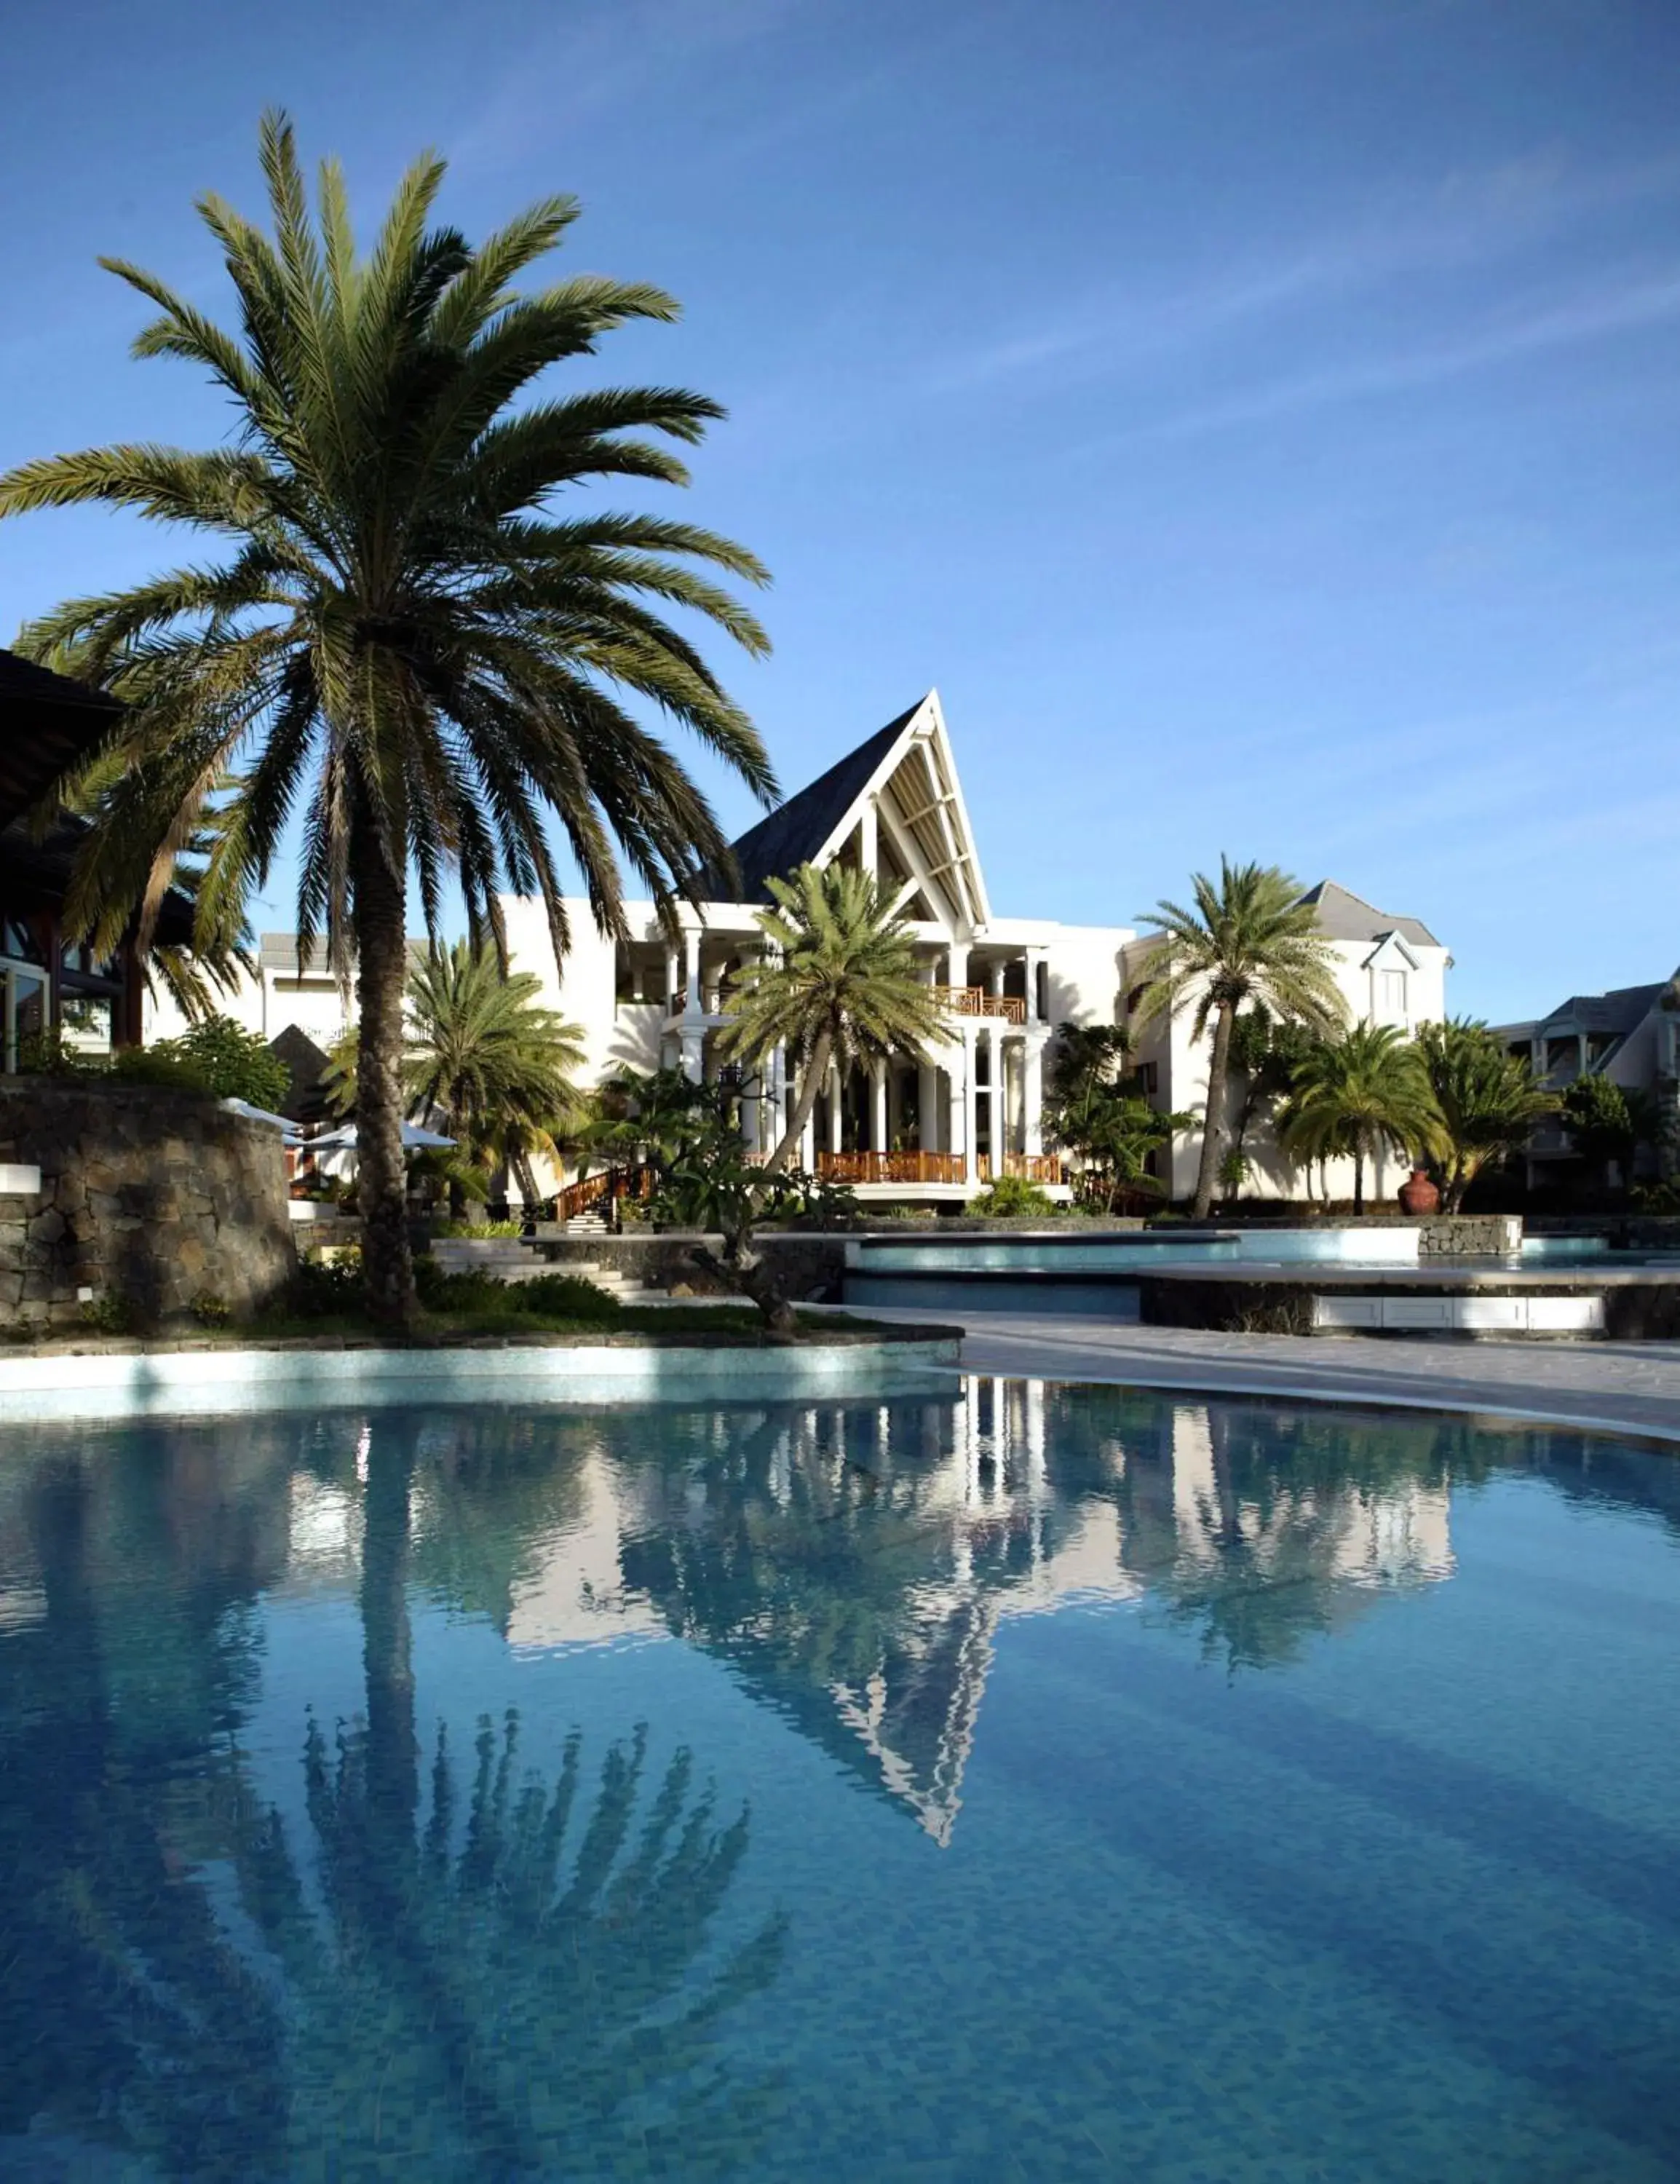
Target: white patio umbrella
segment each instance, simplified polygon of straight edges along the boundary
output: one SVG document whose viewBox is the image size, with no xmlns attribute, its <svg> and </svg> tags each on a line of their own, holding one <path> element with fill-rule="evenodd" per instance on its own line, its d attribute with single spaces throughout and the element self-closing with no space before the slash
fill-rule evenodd
<svg viewBox="0 0 1680 2184">
<path fill-rule="evenodd" d="M 401 1142 L 405 1150 L 452 1148 L 459 1141 L 405 1121 L 401 1128 Z M 358 1142 L 357 1127 L 353 1122 L 308 1141 L 313 1150 L 355 1150 Z"/>
<path fill-rule="evenodd" d="M 230 1096 L 220 1102 L 225 1110 L 253 1121 L 280 1128 L 287 1144 L 295 1145 L 302 1142 L 298 1127 L 292 1119 L 270 1111 L 264 1110 L 242 1099 Z"/>
</svg>

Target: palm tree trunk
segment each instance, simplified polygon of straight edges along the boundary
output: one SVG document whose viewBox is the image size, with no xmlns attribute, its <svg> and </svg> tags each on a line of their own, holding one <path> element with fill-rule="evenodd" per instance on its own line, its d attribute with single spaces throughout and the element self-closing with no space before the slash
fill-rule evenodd
<svg viewBox="0 0 1680 2184">
<path fill-rule="evenodd" d="M 812 1049 L 788 1125 L 764 1165 L 766 1176 L 780 1173 L 794 1147 L 798 1145 L 812 1113 L 819 1090 L 827 1074 L 832 1050 L 831 1034 L 826 1030 L 819 1035 Z"/>
<path fill-rule="evenodd" d="M 358 959 L 357 1195 L 362 1225 L 364 1269 L 368 1310 L 375 1323 L 401 1327 L 411 1319 L 414 1304 L 414 1275 L 407 1222 L 405 1167 L 401 1137 L 404 1104 L 401 1080 L 403 996 L 407 974 L 405 894 L 403 876 L 393 871 L 372 824 L 364 819 L 357 827 L 353 848 L 353 913 Z"/>
<path fill-rule="evenodd" d="M 1210 1217 L 1219 1162 L 1219 1143 L 1227 1091 L 1234 1007 L 1225 1003 L 1217 1013 L 1209 1073 L 1202 1147 L 1193 1210 L 1193 1218 L 1204 1220 Z"/>
<path fill-rule="evenodd" d="M 1361 1142 L 1356 1141 L 1354 1149 L 1355 1182 L 1354 1201 L 1354 1213 L 1356 1218 L 1361 1217 L 1364 1211 L 1364 1148 Z"/>
</svg>

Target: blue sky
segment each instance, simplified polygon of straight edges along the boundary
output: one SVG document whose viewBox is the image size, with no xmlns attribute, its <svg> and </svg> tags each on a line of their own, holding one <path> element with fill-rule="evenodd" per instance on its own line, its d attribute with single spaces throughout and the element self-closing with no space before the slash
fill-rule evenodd
<svg viewBox="0 0 1680 2184">
<path fill-rule="evenodd" d="M 1454 1006 L 1499 1019 L 1675 967 L 1680 455 L 1680 14 L 1668 0 L 490 0 L 237 8 L 175 2 L 16 10 L 7 24 L 8 74 L 30 89 L 0 135 L 0 462 L 117 437 L 212 440 L 225 413 L 183 366 L 127 359 L 141 307 L 92 260 L 128 254 L 220 308 L 225 295 L 191 198 L 209 187 L 256 212 L 255 121 L 267 103 L 291 108 L 309 153 L 338 153 L 370 226 L 403 164 L 429 143 L 453 161 L 446 211 L 471 232 L 557 187 L 584 199 L 571 263 L 664 282 L 687 306 L 681 327 L 626 334 L 603 351 L 601 376 L 686 381 L 728 404 L 682 511 L 742 538 L 771 566 L 771 660 L 732 669 L 789 789 L 937 682 L 998 911 L 1125 923 L 1227 850 L 1343 884 L 1431 924 L 1455 952 Z M 138 576 L 175 551 L 163 534 L 93 511 L 0 525 L 0 639 L 57 597 Z M 748 823 L 747 800 L 713 780 L 726 819 Z M 286 922 L 283 885 L 259 922 Z"/>
</svg>

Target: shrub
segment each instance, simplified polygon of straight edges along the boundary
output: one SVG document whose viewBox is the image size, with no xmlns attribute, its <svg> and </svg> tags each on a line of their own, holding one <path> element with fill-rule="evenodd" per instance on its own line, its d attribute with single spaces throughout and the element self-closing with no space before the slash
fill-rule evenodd
<svg viewBox="0 0 1680 2184">
<path fill-rule="evenodd" d="M 554 1317 L 594 1322 L 609 1322 L 620 1318 L 623 1308 L 618 1299 L 584 1278 L 555 1273 L 510 1286 L 520 1310 Z"/>
<path fill-rule="evenodd" d="M 189 1309 L 193 1318 L 202 1327 L 212 1329 L 224 1328 L 231 1324 L 233 1316 L 232 1308 L 225 1300 L 209 1291 L 201 1291 L 192 1299 Z"/>
<path fill-rule="evenodd" d="M 436 1234 L 442 1239 L 518 1239 L 523 1234 L 523 1224 L 519 1221 L 508 1219 L 498 1221 L 447 1220 L 437 1225 Z"/>
<path fill-rule="evenodd" d="M 286 1096 L 291 1086 L 291 1072 L 286 1063 L 275 1055 L 259 1034 L 247 1032 L 231 1018 L 217 1014 L 194 1025 L 180 1037 L 139 1051 L 168 1055 L 196 1073 L 209 1090 L 219 1098 L 239 1098 L 252 1105 L 273 1111 Z"/>
<path fill-rule="evenodd" d="M 1005 1174 L 995 1179 L 970 1208 L 976 1215 L 994 1217 L 1015 1217 L 1054 1214 L 1054 1205 L 1040 1187 L 1022 1177 Z"/>
<path fill-rule="evenodd" d="M 128 1300 L 117 1293 L 106 1291 L 81 1303 L 79 1315 L 81 1323 L 91 1330 L 108 1334 L 123 1334 L 132 1331 L 135 1324 L 135 1312 Z"/>
<path fill-rule="evenodd" d="M 325 1317 L 358 1310 L 364 1298 L 359 1252 L 348 1251 L 331 1262 L 322 1259 L 303 1262 L 292 1285 L 289 1298 L 292 1309 L 302 1317 Z"/>
</svg>

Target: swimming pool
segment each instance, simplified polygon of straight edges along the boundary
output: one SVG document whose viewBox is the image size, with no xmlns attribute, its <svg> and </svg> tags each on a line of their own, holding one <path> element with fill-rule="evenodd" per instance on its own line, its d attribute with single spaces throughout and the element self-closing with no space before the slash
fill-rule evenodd
<svg viewBox="0 0 1680 2184">
<path fill-rule="evenodd" d="M 975 1379 L 955 1398 L 581 1412 L 498 1406 L 12 1432 L 0 1451 L 0 2175 L 59 2178 L 1160 2178 L 1654 2181 L 1680 2168 L 1672 2081 L 1680 2045 L 1680 1761 L 1672 1716 L 1680 1637 L 1680 1462 L 1631 1442 L 1572 1432 Z"/>
</svg>

